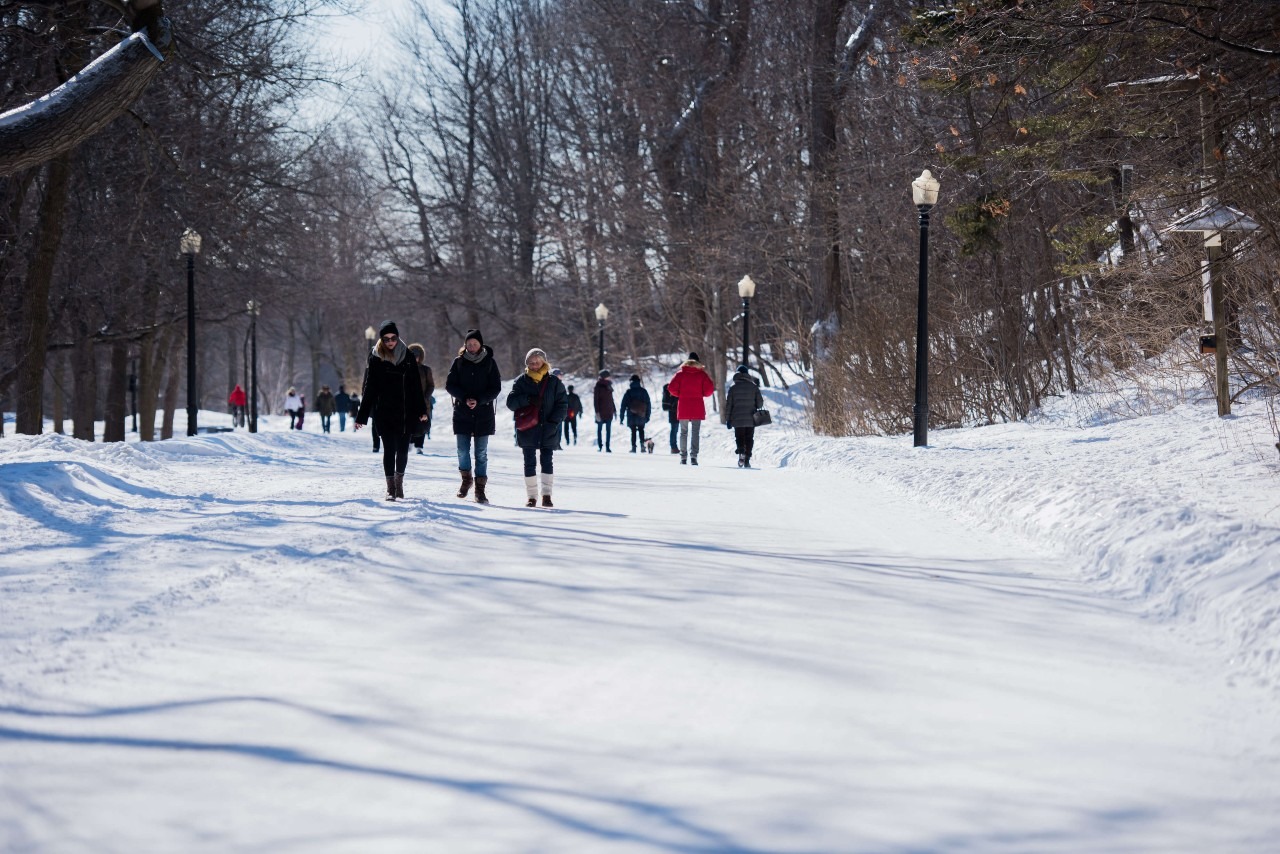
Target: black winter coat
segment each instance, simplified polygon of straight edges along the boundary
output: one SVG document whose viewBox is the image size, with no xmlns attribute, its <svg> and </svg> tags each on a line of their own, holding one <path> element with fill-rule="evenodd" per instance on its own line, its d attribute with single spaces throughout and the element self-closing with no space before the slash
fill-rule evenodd
<svg viewBox="0 0 1280 854">
<path fill-rule="evenodd" d="M 632 381 L 628 389 L 623 395 L 620 405 L 623 423 L 630 427 L 638 427 L 647 424 L 650 419 L 652 412 L 651 398 L 639 381 Z"/>
<path fill-rule="evenodd" d="M 730 426 L 736 428 L 754 427 L 754 412 L 763 406 L 763 399 L 756 381 L 747 374 L 735 373 L 733 381 L 728 393 L 725 406 L 726 423 Z"/>
<path fill-rule="evenodd" d="M 669 390 L 669 384 L 664 384 L 662 388 L 662 409 L 668 412 L 668 422 L 673 425 L 678 424 L 677 410 L 678 402 L 678 398 L 671 394 Z"/>
<path fill-rule="evenodd" d="M 383 436 L 411 436 L 418 429 L 420 418 L 427 414 L 421 388 L 417 364 L 409 353 L 397 364 L 383 359 L 375 354 L 370 354 L 361 401 L 355 421 L 363 426 L 372 414 L 376 430 Z"/>
<path fill-rule="evenodd" d="M 453 399 L 453 413 L 452 424 L 455 435 L 483 436 L 494 435 L 496 431 L 496 415 L 493 403 L 501 392 L 501 378 L 491 347 L 484 344 L 485 359 L 478 363 L 473 363 L 460 354 L 452 363 L 445 384 L 446 391 Z M 475 399 L 478 403 L 474 409 L 467 408 L 466 399 Z"/>
<path fill-rule="evenodd" d="M 518 447 L 560 450 L 561 425 L 567 414 L 568 404 L 565 386 L 558 377 L 548 374 L 542 381 L 542 399 L 539 424 L 527 430 L 516 431 Z M 539 386 L 526 372 L 515 380 L 506 400 L 507 408 L 513 411 L 536 402 L 539 394 Z"/>
</svg>

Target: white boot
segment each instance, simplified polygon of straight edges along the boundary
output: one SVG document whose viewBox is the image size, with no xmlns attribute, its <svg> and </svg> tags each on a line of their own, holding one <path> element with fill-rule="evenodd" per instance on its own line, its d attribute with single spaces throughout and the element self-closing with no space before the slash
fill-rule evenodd
<svg viewBox="0 0 1280 854">
<path fill-rule="evenodd" d="M 545 472 L 541 474 L 542 482 L 542 506 L 547 507 L 552 507 L 551 496 L 554 479 L 554 475 Z"/>
<path fill-rule="evenodd" d="M 524 477 L 524 481 L 526 489 L 527 501 L 527 506 L 532 507 L 537 506 L 538 484 L 538 479 L 536 475 L 534 476 L 528 476 Z"/>
</svg>

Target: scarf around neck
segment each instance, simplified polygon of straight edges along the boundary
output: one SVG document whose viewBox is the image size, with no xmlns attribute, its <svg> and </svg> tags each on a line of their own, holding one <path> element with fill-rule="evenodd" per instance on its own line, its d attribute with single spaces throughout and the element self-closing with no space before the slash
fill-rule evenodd
<svg viewBox="0 0 1280 854">
<path fill-rule="evenodd" d="M 377 356 L 385 361 L 391 362 L 395 365 L 399 365 L 405 358 L 409 350 L 402 340 L 398 339 L 394 348 L 389 355 L 380 341 L 374 348 L 373 353 Z"/>
<path fill-rule="evenodd" d="M 473 364 L 477 364 L 481 362 L 487 357 L 487 349 L 483 346 L 473 355 L 463 347 L 460 352 L 460 356 Z"/>
<path fill-rule="evenodd" d="M 547 376 L 551 369 L 549 363 L 544 360 L 544 364 L 540 371 L 535 372 L 528 368 L 525 369 L 525 374 L 531 378 L 536 383 L 540 384 L 543 379 Z"/>
</svg>

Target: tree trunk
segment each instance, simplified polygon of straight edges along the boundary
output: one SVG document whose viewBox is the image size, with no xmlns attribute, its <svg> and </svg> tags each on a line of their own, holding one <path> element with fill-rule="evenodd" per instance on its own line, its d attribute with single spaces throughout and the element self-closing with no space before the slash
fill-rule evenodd
<svg viewBox="0 0 1280 854">
<path fill-rule="evenodd" d="M 175 342 L 168 347 L 167 370 L 167 381 L 164 389 L 161 434 L 161 441 L 173 438 L 175 414 L 183 371 L 177 355 L 177 347 Z"/>
<path fill-rule="evenodd" d="M 65 409 L 65 357 L 60 353 L 54 353 L 49 360 L 49 371 L 51 375 L 52 395 L 52 411 L 51 416 L 53 432 L 58 435 L 64 435 Z"/>
<path fill-rule="evenodd" d="M 47 187 L 38 214 L 36 247 L 22 294 L 15 358 L 18 367 L 16 432 L 31 435 L 41 434 L 43 425 L 43 381 L 45 371 L 49 316 L 48 300 L 58 249 L 63 233 L 67 197 L 71 171 L 71 155 L 61 155 L 49 163 Z"/>
<path fill-rule="evenodd" d="M 104 411 L 104 442 L 124 442 L 126 437 L 128 353 L 128 343 L 121 341 L 112 344 L 110 356 L 110 367 Z"/>
<path fill-rule="evenodd" d="M 92 329 L 87 321 L 81 320 L 78 325 L 76 339 L 78 343 L 72 351 L 72 362 L 74 377 L 74 394 L 72 404 L 75 438 L 91 442 L 95 440 L 95 420 L 98 391 L 97 363 L 95 357 L 94 347 L 91 341 Z M 84 314 L 80 312 L 82 319 Z"/>
</svg>

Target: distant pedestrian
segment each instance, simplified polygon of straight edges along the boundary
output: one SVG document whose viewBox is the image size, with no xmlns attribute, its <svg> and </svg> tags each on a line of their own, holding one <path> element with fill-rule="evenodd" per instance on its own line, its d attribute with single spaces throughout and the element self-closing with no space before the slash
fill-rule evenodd
<svg viewBox="0 0 1280 854">
<path fill-rule="evenodd" d="M 352 411 L 352 397 L 345 390 L 345 386 L 340 384 L 339 391 L 335 396 L 335 404 L 340 426 L 340 432 L 345 432 L 345 425 L 348 414 Z"/>
<path fill-rule="evenodd" d="M 706 417 L 704 398 L 714 394 L 715 386 L 695 352 L 691 352 L 669 384 L 669 392 L 677 398 L 677 416 L 679 420 L 679 450 L 682 464 L 698 465 L 700 425 Z"/>
<path fill-rule="evenodd" d="M 576 445 L 578 437 L 578 417 L 584 412 L 581 398 L 574 391 L 574 386 L 570 385 L 567 390 L 568 411 L 564 423 L 564 440 L 566 445 L 570 443 L 570 434 L 572 431 L 572 444 Z"/>
<path fill-rule="evenodd" d="M 662 386 L 662 409 L 667 412 L 669 425 L 669 440 L 671 454 L 679 454 L 678 439 L 678 430 L 679 422 L 677 414 L 678 399 L 670 393 L 668 382 Z"/>
<path fill-rule="evenodd" d="M 427 413 L 427 419 L 415 432 L 413 439 L 413 444 L 418 454 L 422 454 L 425 440 L 429 436 L 432 394 L 435 388 L 434 376 L 430 367 L 425 364 L 425 348 L 420 343 L 414 343 L 408 346 L 418 366 L 421 386 Z"/>
<path fill-rule="evenodd" d="M 541 468 L 541 498 L 543 507 L 552 507 L 552 491 L 554 480 L 554 451 L 560 449 L 561 423 L 565 420 L 568 408 L 567 393 L 559 377 L 551 374 L 545 352 L 539 348 L 532 348 L 526 355 L 524 372 L 515 380 L 506 400 L 507 408 L 517 413 L 517 441 L 523 452 L 524 460 L 524 478 L 528 507 L 536 507 L 539 493 L 538 469 Z M 526 427 L 521 426 L 521 409 L 534 406 L 534 422 Z"/>
<path fill-rule="evenodd" d="M 750 462 L 754 444 L 755 412 L 763 406 L 763 398 L 757 381 L 750 375 L 747 365 L 740 365 L 735 372 L 726 400 L 725 410 L 726 422 L 734 430 L 736 449 L 738 456 L 738 466 L 742 468 L 751 468 Z"/>
<path fill-rule="evenodd" d="M 233 426 L 245 427 L 245 411 L 247 400 L 246 391 L 237 383 L 229 395 L 228 402 L 231 408 Z"/>
<path fill-rule="evenodd" d="M 301 415 L 304 404 L 294 387 L 290 387 L 287 391 L 284 404 L 285 411 L 290 415 L 290 423 L 289 430 L 301 429 Z"/>
<path fill-rule="evenodd" d="M 612 382 L 610 378 L 610 373 L 607 369 L 599 371 L 599 376 L 593 391 L 593 399 L 597 431 L 597 451 L 611 452 L 611 431 L 612 421 L 617 413 L 613 397 Z"/>
<path fill-rule="evenodd" d="M 637 453 L 637 438 L 640 452 L 645 450 L 645 428 L 652 414 L 652 404 L 648 391 L 644 389 L 639 376 L 634 374 L 630 376 L 629 386 L 620 403 L 620 419 L 630 430 L 630 453 Z"/>
<path fill-rule="evenodd" d="M 380 451 L 381 441 L 376 422 L 376 413 L 370 413 L 370 431 L 372 438 L 372 450 L 375 454 Z M 357 410 L 361 404 L 360 397 L 367 396 L 368 390 L 369 370 L 366 365 L 360 396 L 352 396 Z M 378 345 L 375 344 L 373 352 L 376 353 Z M 353 421 L 358 412 L 353 412 Z"/>
<path fill-rule="evenodd" d="M 403 482 L 412 434 L 427 417 L 417 364 L 400 338 L 396 324 L 388 319 L 380 325 L 378 342 L 369 357 L 363 398 L 354 425 L 357 431 L 373 416 L 375 429 L 380 433 L 383 446 L 383 464 L 388 500 L 404 498 Z"/>
<path fill-rule="evenodd" d="M 485 345 L 479 329 L 467 330 L 463 343 L 448 372 L 445 389 L 452 398 L 453 410 L 452 424 L 456 439 L 461 485 L 456 497 L 465 498 L 474 481 L 476 502 L 488 503 L 486 492 L 489 437 L 496 433 L 496 415 L 494 402 L 501 391 L 501 378 L 492 347 Z M 474 479 L 472 452 L 474 443 Z"/>
<path fill-rule="evenodd" d="M 331 417 L 337 410 L 336 399 L 328 385 L 323 385 L 315 401 L 316 410 L 320 418 L 323 433 L 331 433 Z"/>
</svg>

